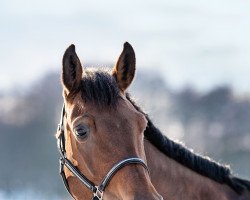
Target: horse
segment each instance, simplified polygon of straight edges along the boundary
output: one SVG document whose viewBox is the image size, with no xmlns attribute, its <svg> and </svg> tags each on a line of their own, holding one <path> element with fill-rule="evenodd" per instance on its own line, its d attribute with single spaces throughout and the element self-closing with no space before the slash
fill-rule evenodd
<svg viewBox="0 0 250 200">
<path fill-rule="evenodd" d="M 250 200 L 250 181 L 235 177 L 229 168 L 208 158 L 194 153 L 183 145 L 173 141 L 163 134 L 153 123 L 149 117 L 133 100 L 127 91 L 134 78 L 136 69 L 136 62 L 135 53 L 132 47 L 127 41 L 113 69 L 99 69 L 95 68 L 89 69 L 83 68 L 79 58 L 76 53 L 74 45 L 70 45 L 66 50 L 63 57 L 61 78 L 62 82 L 64 104 L 57 134 L 60 157 L 60 173 L 67 189 L 74 199 L 117 200 L 160 200 L 164 199 L 169 200 Z"/>
</svg>

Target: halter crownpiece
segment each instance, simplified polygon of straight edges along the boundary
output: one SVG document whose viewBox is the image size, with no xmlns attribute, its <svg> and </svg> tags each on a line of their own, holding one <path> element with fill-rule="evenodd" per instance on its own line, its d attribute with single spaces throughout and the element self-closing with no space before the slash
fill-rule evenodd
<svg viewBox="0 0 250 200">
<path fill-rule="evenodd" d="M 83 185 L 84 185 L 93 193 L 93 197 L 92 200 L 102 200 L 103 198 L 104 191 L 105 189 L 108 185 L 113 176 L 122 168 L 127 165 L 132 164 L 139 164 L 141 165 L 148 171 L 147 165 L 146 164 L 142 159 L 135 157 L 125 159 L 120 161 L 112 167 L 105 177 L 104 177 L 99 185 L 96 185 L 92 182 L 85 176 L 81 173 L 77 167 L 73 165 L 73 164 L 66 156 L 65 144 L 64 127 L 65 105 L 63 104 L 60 121 L 57 131 L 58 132 L 57 145 L 60 155 L 59 161 L 60 165 L 60 170 L 59 172 L 61 176 L 65 186 L 70 195 L 74 198 L 70 191 L 69 185 L 64 171 L 64 166 L 68 168 L 80 181 Z"/>
</svg>

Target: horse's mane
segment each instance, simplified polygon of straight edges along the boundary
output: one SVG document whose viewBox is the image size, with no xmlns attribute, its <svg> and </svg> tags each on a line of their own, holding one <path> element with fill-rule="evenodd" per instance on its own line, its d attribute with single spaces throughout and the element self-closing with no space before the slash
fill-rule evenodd
<svg viewBox="0 0 250 200">
<path fill-rule="evenodd" d="M 138 107 L 132 99 L 127 95 L 128 100 L 132 103 L 137 110 L 145 114 L 148 121 L 147 127 L 144 132 L 145 138 L 155 146 L 159 150 L 169 157 L 181 164 L 194 171 L 219 183 L 228 185 L 230 187 L 239 194 L 242 194 L 246 190 L 250 190 L 250 181 L 245 180 L 234 176 L 231 171 L 229 167 L 220 164 L 208 158 L 194 153 L 187 148 L 185 146 L 170 139 L 161 133 L 161 132 L 158 128 L 154 126 L 148 115 L 143 112 L 140 107 Z"/>
<path fill-rule="evenodd" d="M 192 152 L 184 146 L 178 143 L 173 141 L 161 133 L 159 129 L 154 126 L 148 115 L 143 112 L 130 97 L 127 93 L 127 99 L 133 104 L 136 109 L 145 115 L 148 121 L 147 127 L 144 133 L 146 139 L 148 140 L 157 148 L 167 156 L 190 169 L 202 175 L 222 184 L 226 184 L 239 194 L 241 194 L 246 190 L 250 190 L 250 181 L 244 180 L 234 176 L 231 171 L 229 167 L 227 167 L 209 159 L 196 154 Z M 117 102 L 120 97 L 118 87 L 115 80 L 108 72 L 108 70 L 89 70 L 86 71 L 81 83 L 79 90 L 81 91 L 82 97 L 86 102 L 91 102 L 100 107 L 110 106 L 114 108 L 116 106 Z"/>
</svg>

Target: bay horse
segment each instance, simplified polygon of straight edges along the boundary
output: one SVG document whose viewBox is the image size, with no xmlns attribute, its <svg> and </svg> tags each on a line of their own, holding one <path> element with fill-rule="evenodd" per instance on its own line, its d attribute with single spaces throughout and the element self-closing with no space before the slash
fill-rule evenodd
<svg viewBox="0 0 250 200">
<path fill-rule="evenodd" d="M 127 91 L 134 78 L 136 66 L 135 54 L 131 45 L 126 42 L 116 64 L 112 70 L 104 69 L 84 69 L 75 51 L 75 45 L 70 45 L 63 55 L 62 80 L 64 104 L 57 135 L 60 155 L 61 175 L 67 189 L 74 199 L 135 200 L 159 200 L 163 199 L 170 200 L 250 200 L 250 182 L 234 176 L 229 167 L 224 166 L 208 158 L 195 154 L 184 146 L 171 140 L 160 132 L 154 125 L 147 114 L 132 100 Z"/>
</svg>

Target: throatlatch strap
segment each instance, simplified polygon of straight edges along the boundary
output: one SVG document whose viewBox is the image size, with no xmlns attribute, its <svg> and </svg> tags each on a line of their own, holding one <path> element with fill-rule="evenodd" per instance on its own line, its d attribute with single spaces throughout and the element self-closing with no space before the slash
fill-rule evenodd
<svg viewBox="0 0 250 200">
<path fill-rule="evenodd" d="M 59 161 L 60 164 L 58 165 L 60 165 L 59 172 L 61 176 L 65 187 L 70 195 L 74 198 L 70 191 L 70 190 L 66 177 L 64 170 L 64 164 L 61 158 Z"/>
</svg>

